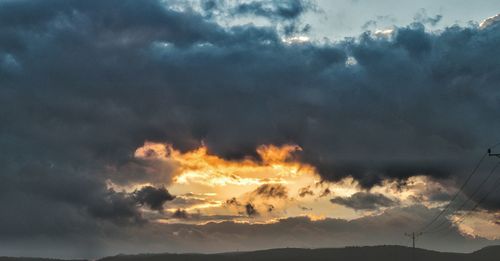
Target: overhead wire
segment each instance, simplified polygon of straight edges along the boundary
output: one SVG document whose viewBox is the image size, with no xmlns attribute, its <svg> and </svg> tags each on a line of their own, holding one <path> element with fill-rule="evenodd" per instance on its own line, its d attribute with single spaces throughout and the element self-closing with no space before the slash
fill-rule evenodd
<svg viewBox="0 0 500 261">
<path fill-rule="evenodd" d="M 451 214 L 462 211 L 466 206 L 481 190 L 484 185 L 488 182 L 495 172 L 498 167 L 500 166 L 500 162 L 497 162 L 488 174 L 483 180 L 476 188 L 458 208 L 454 210 Z M 425 232 L 428 233 L 433 233 L 440 232 L 453 226 L 455 222 L 450 223 L 446 222 L 449 220 L 444 219 L 432 230 L 430 231 Z M 449 224 L 443 228 L 441 228 L 444 224 L 448 224 L 447 223 Z"/>
<path fill-rule="evenodd" d="M 475 174 L 488 154 L 489 153 L 485 153 L 480 159 L 472 171 L 468 176 L 460 188 L 446 206 L 428 223 L 424 226 L 422 227 L 420 231 L 426 233 L 431 226 L 450 208 L 453 203 L 464 189 L 471 179 Z"/>
<path fill-rule="evenodd" d="M 476 203 L 472 208 L 457 221 L 453 222 L 453 225 L 457 226 L 463 222 L 465 221 L 466 217 L 472 214 L 492 193 L 497 191 L 499 191 L 495 189 L 499 186 L 500 186 L 500 175 L 495 181 L 489 191 L 478 201 Z M 453 230 L 450 229 L 444 236 L 448 235 L 449 233 L 453 231 Z"/>
</svg>

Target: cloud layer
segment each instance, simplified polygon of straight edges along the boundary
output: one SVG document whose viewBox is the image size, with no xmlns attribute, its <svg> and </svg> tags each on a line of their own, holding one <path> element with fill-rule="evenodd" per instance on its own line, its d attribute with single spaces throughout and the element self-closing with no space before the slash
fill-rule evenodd
<svg viewBox="0 0 500 261">
<path fill-rule="evenodd" d="M 358 192 L 348 197 L 335 197 L 331 199 L 331 202 L 337 204 L 344 205 L 344 206 L 358 210 L 373 210 L 385 207 L 389 207 L 394 205 L 397 203 L 392 200 L 381 194 L 377 193 Z"/>
<path fill-rule="evenodd" d="M 136 194 L 108 189 L 108 179 L 117 184 L 144 183 L 167 185 L 171 182 L 173 167 L 165 162 L 135 157 L 133 152 L 147 141 L 170 143 L 182 152 L 193 150 L 203 144 L 209 153 L 227 159 L 240 160 L 246 157 L 263 161 L 255 149 L 264 144 L 298 144 L 302 149 L 296 159 L 316 167 L 323 181 L 338 181 L 352 175 L 366 190 L 388 179 L 404 179 L 417 175 L 427 175 L 439 180 L 450 179 L 460 182 L 476 156 L 498 138 L 500 101 L 499 84 L 500 24 L 491 19 L 487 26 L 450 27 L 438 33 L 427 32 L 422 23 L 416 23 L 384 35 L 366 33 L 355 39 L 322 43 L 283 41 L 288 36 L 307 32 L 301 29 L 284 30 L 275 24 L 261 26 L 251 24 L 228 26 L 219 24 L 204 13 L 188 8 L 181 10 L 174 8 L 174 1 L 101 1 L 49 0 L 45 1 L 0 1 L 0 202 L 5 210 L 0 217 L 0 242 L 22 242 L 17 247 L 48 238 L 74 238 L 98 246 L 104 238 L 94 236 L 109 233 L 116 243 L 145 222 L 141 205 L 159 211 L 174 198 L 168 191 L 152 187 L 139 190 Z M 288 21 L 288 25 L 298 25 L 301 12 L 312 10 L 300 1 L 292 1 L 286 7 L 255 4 L 239 7 L 234 15 L 249 15 Z M 484 204 L 491 210 L 499 210 L 500 199 L 494 195 Z M 262 189 L 270 196 L 286 195 L 282 190 Z M 247 215 L 255 214 L 255 207 L 248 202 Z M 202 229 L 220 229 L 220 225 L 212 224 Z M 440 19 L 421 16 L 430 23 Z M 180 209 L 177 218 L 185 218 Z M 241 225 L 227 224 L 229 229 Z"/>
</svg>

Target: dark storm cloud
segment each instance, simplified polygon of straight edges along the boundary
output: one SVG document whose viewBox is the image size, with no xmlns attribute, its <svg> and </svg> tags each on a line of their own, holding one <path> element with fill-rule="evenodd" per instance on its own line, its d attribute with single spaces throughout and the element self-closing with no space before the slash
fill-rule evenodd
<svg viewBox="0 0 500 261">
<path fill-rule="evenodd" d="M 241 206 L 241 204 L 234 196 L 233 198 L 226 200 L 225 204 L 228 206 Z"/>
<path fill-rule="evenodd" d="M 172 215 L 173 218 L 182 219 L 188 219 L 189 217 L 189 216 L 186 210 L 182 209 L 177 209 Z"/>
<path fill-rule="evenodd" d="M 312 248 L 331 247 L 339 247 L 357 245 L 411 245 L 411 241 L 402 241 L 405 231 L 412 231 L 437 213 L 436 209 L 430 210 L 420 206 L 405 208 L 395 208 L 376 216 L 370 216 L 349 221 L 340 219 L 328 219 L 312 221 L 306 217 L 297 217 L 278 220 L 272 224 L 250 224 L 238 222 L 210 222 L 203 225 L 192 225 L 180 224 L 166 225 L 152 224 L 148 227 L 135 231 L 134 235 L 144 243 L 157 242 L 163 246 L 157 248 L 155 252 L 173 251 L 172 249 L 183 251 L 205 251 L 214 252 L 241 250 L 264 249 L 280 247 L 308 247 Z M 453 227 L 450 233 L 444 235 L 429 234 L 419 242 L 419 246 L 430 249 L 437 249 L 449 251 L 472 251 L 482 246 L 499 242 L 480 239 L 463 238 Z M 176 248 L 164 243 L 165 242 L 177 242 Z M 128 252 L 133 251 L 137 246 L 124 250 Z"/>
<path fill-rule="evenodd" d="M 294 20 L 298 19 L 301 15 L 307 11 L 315 9 L 312 2 L 301 0 L 289 0 L 287 1 L 253 1 L 246 3 L 242 3 L 236 6 L 233 11 L 233 15 L 251 15 L 260 16 L 275 20 Z"/>
<path fill-rule="evenodd" d="M 320 12 L 320 11 L 313 1 L 303 0 L 268 1 L 264 0 L 258 1 L 239 2 L 223 1 L 202 1 L 201 6 L 207 18 L 212 18 L 215 16 L 224 19 L 247 17 L 254 18 L 264 18 L 276 26 L 277 25 L 282 28 L 279 30 L 285 35 L 290 36 L 301 33 L 307 33 L 311 30 L 311 26 L 308 24 L 303 24 L 301 21 L 302 16 L 308 12 Z"/>
<path fill-rule="evenodd" d="M 145 186 L 138 190 L 134 191 L 133 196 L 134 198 L 139 204 L 148 206 L 150 209 L 159 211 L 163 210 L 163 205 L 165 202 L 173 200 L 175 197 L 168 192 L 165 187 L 156 188 L 151 186 Z"/>
<path fill-rule="evenodd" d="M 333 203 L 357 210 L 376 210 L 380 208 L 393 206 L 396 205 L 396 202 L 379 193 L 358 192 L 348 197 L 336 197 L 329 200 Z"/>
<path fill-rule="evenodd" d="M 322 191 L 322 192 L 319 196 L 319 197 L 323 197 L 327 196 L 331 194 L 331 190 L 328 188 L 327 188 Z"/>
<path fill-rule="evenodd" d="M 88 211 L 92 216 L 103 219 L 107 219 L 111 220 L 120 224 L 127 224 L 142 223 L 147 221 L 143 217 L 137 207 L 137 200 L 133 197 L 124 193 L 116 193 L 113 191 L 109 191 L 97 204 L 90 206 Z"/>
<path fill-rule="evenodd" d="M 306 217 L 298 217 L 282 219 L 272 224 L 247 224 L 239 222 L 209 222 L 203 225 L 149 223 L 140 227 L 130 227 L 127 232 L 129 236 L 123 237 L 119 234 L 108 237 L 100 243 L 103 249 L 97 254 L 102 256 L 120 253 L 184 252 L 218 252 L 239 250 L 243 251 L 248 250 L 282 247 L 309 247 L 313 248 L 330 247 L 339 247 L 357 245 L 411 245 L 410 241 L 402 241 L 404 232 L 414 230 L 437 214 L 437 209 L 430 210 L 423 207 L 416 206 L 409 208 L 397 208 L 386 211 L 380 215 L 352 220 L 332 219 L 328 218 L 323 220 L 312 221 Z M 479 238 L 473 239 L 462 236 L 453 228 L 449 234 L 428 234 L 424 240 L 419 241 L 419 246 L 430 249 L 467 252 L 473 251 L 483 246 L 498 243 L 498 241 L 490 241 Z M 21 249 L 11 241 L 0 245 L 1 253 L 21 253 L 39 256 L 46 252 L 37 248 Z M 65 242 L 52 242 L 48 245 L 46 239 L 38 241 L 32 240 L 34 246 L 60 246 L 66 248 Z M 85 249 L 87 252 L 69 253 L 64 257 L 96 257 L 88 251 L 93 249 Z M 113 244 L 114 240 L 119 240 L 120 244 Z"/>
<path fill-rule="evenodd" d="M 146 183 L 159 184 L 167 185 L 171 183 L 171 177 L 176 167 L 162 160 L 150 159 L 136 159 L 130 158 L 127 162 L 119 163 L 115 166 L 109 166 L 106 170 L 106 175 L 111 178 L 115 184 L 122 185 Z"/>
<path fill-rule="evenodd" d="M 174 147 L 184 151 L 198 147 L 203 141 L 211 153 L 227 158 L 255 156 L 255 147 L 264 144 L 299 144 L 303 149 L 299 159 L 316 167 L 324 180 L 335 181 L 350 175 L 369 188 L 387 178 L 401 179 L 418 174 L 461 180 L 473 159 L 498 138 L 500 101 L 499 79 L 500 26 L 494 23 L 484 28 L 454 26 L 437 33 L 428 33 L 421 23 L 396 29 L 393 37 L 386 38 L 366 33 L 357 39 L 325 44 L 285 44 L 275 27 L 249 25 L 224 27 L 190 9 L 181 12 L 169 7 L 169 1 L 100 1 L 49 0 L 45 1 L 0 1 L 0 204 L 10 210 L 0 216 L 0 239 L 11 241 L 12 237 L 29 238 L 34 235 L 50 237 L 103 231 L 125 221 L 129 223 L 142 218 L 127 193 L 108 191 L 106 179 L 123 185 L 146 182 L 168 184 L 171 178 L 170 169 L 157 163 L 135 159 L 132 153 L 147 140 L 172 143 Z M 291 18 L 299 14 L 293 8 L 276 13 Z M 498 196 L 492 195 L 490 206 L 498 206 Z"/>
<path fill-rule="evenodd" d="M 266 202 L 266 200 L 273 199 L 282 199 L 280 200 L 288 199 L 288 191 L 286 187 L 280 184 L 264 184 L 249 193 L 249 200 L 242 202 L 234 197 L 229 199 L 225 202 L 224 206 L 228 208 L 237 208 L 239 215 L 245 214 L 250 217 L 259 215 L 259 211 L 266 211 L 269 213 L 275 211 L 275 206 Z M 255 200 L 258 198 L 262 199 L 265 201 L 261 203 L 261 200 Z"/>
<path fill-rule="evenodd" d="M 286 187 L 280 184 L 263 184 L 254 190 L 251 194 L 257 196 L 259 196 L 265 198 L 275 198 L 286 199 L 288 196 L 288 191 Z"/>
<path fill-rule="evenodd" d="M 314 194 L 315 193 L 311 190 L 310 186 L 305 186 L 307 187 L 300 188 L 299 191 L 299 196 L 302 197 L 309 196 L 313 196 Z"/>
<path fill-rule="evenodd" d="M 250 202 L 246 204 L 245 205 L 245 211 L 248 216 L 254 216 L 259 214 L 255 207 L 256 206 L 252 203 Z"/>
</svg>

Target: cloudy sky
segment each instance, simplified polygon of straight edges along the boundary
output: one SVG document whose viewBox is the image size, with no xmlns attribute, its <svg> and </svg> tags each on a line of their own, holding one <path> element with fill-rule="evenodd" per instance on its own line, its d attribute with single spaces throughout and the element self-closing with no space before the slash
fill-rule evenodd
<svg viewBox="0 0 500 261">
<path fill-rule="evenodd" d="M 421 247 L 449 251 L 471 251 L 500 241 L 500 173 L 494 172 L 498 159 L 485 155 L 487 147 L 500 152 L 500 59 L 500 3 L 496 0 L 472 1 L 369 1 L 365 0 L 203 1 L 118 0 L 100 1 L 53 0 L 41 1 L 0 0 L 0 255 L 93 258 L 120 253 L 159 252 L 214 252 L 283 247 L 337 247 L 353 245 L 409 244 L 404 232 L 425 231 L 418 243 Z M 476 173 L 470 174 L 483 155 Z"/>
</svg>

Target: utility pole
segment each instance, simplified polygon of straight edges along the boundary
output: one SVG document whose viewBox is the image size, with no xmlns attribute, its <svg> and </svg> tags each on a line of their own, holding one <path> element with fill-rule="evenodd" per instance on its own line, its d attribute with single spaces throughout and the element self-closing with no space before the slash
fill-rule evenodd
<svg viewBox="0 0 500 261">
<path fill-rule="evenodd" d="M 416 243 L 417 238 L 423 234 L 422 232 L 418 232 L 418 233 L 413 232 L 411 233 L 405 233 L 405 236 L 409 237 L 412 241 L 412 260 L 415 261 L 415 252 L 416 246 L 415 241 Z"/>
<path fill-rule="evenodd" d="M 421 232 L 417 233 L 413 232 L 411 233 L 405 233 L 405 236 L 410 237 L 408 238 L 412 239 L 412 247 L 414 250 L 416 246 L 415 245 L 416 239 L 424 233 Z"/>
</svg>

